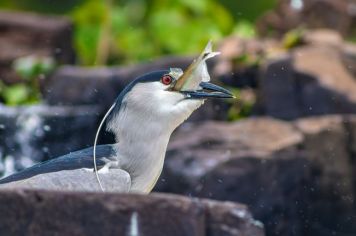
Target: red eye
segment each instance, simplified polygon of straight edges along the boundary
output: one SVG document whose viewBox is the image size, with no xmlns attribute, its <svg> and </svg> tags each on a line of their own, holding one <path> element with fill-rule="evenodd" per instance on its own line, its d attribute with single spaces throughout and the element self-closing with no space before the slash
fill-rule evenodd
<svg viewBox="0 0 356 236">
<path fill-rule="evenodd" d="M 167 75 L 165 75 L 161 78 L 161 82 L 165 85 L 168 85 L 172 83 L 172 79 L 171 76 Z"/>
</svg>

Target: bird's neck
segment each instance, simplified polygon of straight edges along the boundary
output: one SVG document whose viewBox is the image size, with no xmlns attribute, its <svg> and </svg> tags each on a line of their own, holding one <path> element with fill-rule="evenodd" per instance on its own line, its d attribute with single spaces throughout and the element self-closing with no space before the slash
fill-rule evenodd
<svg viewBox="0 0 356 236">
<path fill-rule="evenodd" d="M 184 100 L 183 94 L 178 96 L 182 96 L 180 102 L 174 105 L 167 105 L 156 106 L 162 101 L 162 97 L 149 94 L 145 97 L 136 97 L 145 93 L 143 90 L 134 91 L 125 98 L 122 103 L 119 111 L 108 122 L 107 129 L 115 134 L 117 143 L 116 145 L 120 168 L 124 169 L 130 174 L 132 183 L 131 191 L 150 192 L 157 180 L 163 168 L 165 154 L 169 139 L 173 131 L 177 127 L 189 117 L 193 111 L 199 107 L 203 102 L 199 100 Z"/>
<path fill-rule="evenodd" d="M 150 192 L 157 181 L 163 167 L 165 155 L 170 136 L 175 127 L 168 127 L 160 122 L 148 120 L 135 121 L 131 120 L 133 123 L 120 124 L 120 127 L 115 134 L 117 142 L 116 146 L 118 150 L 120 167 L 125 170 L 130 174 L 132 183 L 131 192 L 142 192 L 146 193 Z"/>
</svg>

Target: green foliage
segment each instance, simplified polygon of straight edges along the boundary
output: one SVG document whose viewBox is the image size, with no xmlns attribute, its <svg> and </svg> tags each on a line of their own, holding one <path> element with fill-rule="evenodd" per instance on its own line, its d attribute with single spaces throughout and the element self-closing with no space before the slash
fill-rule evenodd
<svg viewBox="0 0 356 236">
<path fill-rule="evenodd" d="M 274 7 L 279 0 L 222 0 L 218 1 L 227 9 L 230 9 L 231 14 L 234 18 L 236 20 L 246 20 L 251 22 L 255 22 L 255 20 L 267 11 L 274 8 Z"/>
<path fill-rule="evenodd" d="M 285 34 L 282 41 L 283 43 L 284 48 L 289 49 L 299 46 L 302 44 L 303 44 L 303 40 L 304 30 L 300 28 L 298 28 L 290 31 Z"/>
<path fill-rule="evenodd" d="M 0 91 L 5 101 L 5 104 L 10 105 L 18 105 L 23 104 L 28 102 L 29 94 L 29 90 L 26 86 L 25 84 L 18 84 L 10 86 L 5 86 L 3 85 L 1 90 Z"/>
<path fill-rule="evenodd" d="M 251 38 L 256 37 L 257 34 L 254 25 L 250 22 L 245 20 L 241 20 L 237 22 L 233 30 L 233 33 L 241 37 L 242 38 Z"/>
<path fill-rule="evenodd" d="M 266 11 L 274 6 L 277 0 L 193 0 L 99 0 L 69 0 L 53 1 L 31 0 L 2 0 L 0 6 L 13 9 L 32 10 L 48 13 L 65 14 L 73 19 L 75 25 L 74 42 L 80 63 L 84 65 L 117 64 L 124 64 L 153 59 L 160 56 L 170 54 L 194 54 L 199 52 L 210 39 L 215 41 L 233 33 L 246 38 L 255 36 L 254 21 Z"/>
<path fill-rule="evenodd" d="M 55 64 L 53 59 L 49 58 L 41 58 L 31 56 L 25 57 L 15 60 L 13 64 L 13 68 L 19 76 L 23 79 L 22 83 L 11 85 L 6 85 L 0 81 L 0 100 L 2 100 L 8 105 L 16 105 L 31 104 L 39 102 L 41 97 L 40 95 L 39 78 L 41 76 L 43 76 L 49 73 L 55 68 Z"/>
<path fill-rule="evenodd" d="M 200 50 L 209 39 L 218 39 L 227 34 L 231 33 L 234 25 L 232 18 L 226 9 L 212 0 L 182 1 L 167 1 L 155 0 L 147 1 L 137 0 L 120 2 L 120 5 L 114 4 L 109 7 L 102 1 L 89 0 L 71 14 L 78 28 L 76 32 L 76 45 L 79 50 L 83 64 L 91 65 L 97 63 L 98 51 L 94 50 L 100 43 L 100 39 L 103 28 L 110 22 L 110 39 L 108 40 L 110 53 L 108 59 L 109 63 L 128 63 L 146 60 L 166 54 L 170 54 L 195 53 Z"/>
<path fill-rule="evenodd" d="M 42 58 L 31 56 L 27 56 L 29 57 L 22 57 L 14 61 L 13 66 L 13 68 L 23 79 L 30 80 L 41 74 L 47 74 L 53 70 L 55 65 L 54 60 L 51 58 Z"/>
<path fill-rule="evenodd" d="M 242 119 L 247 117 L 251 115 L 252 111 L 255 101 L 243 99 L 240 94 L 240 90 L 236 88 L 230 88 L 229 90 L 233 92 L 233 93 L 237 99 L 231 99 L 226 102 L 230 103 L 230 107 L 228 111 L 228 120 L 230 121 L 234 121 Z"/>
</svg>

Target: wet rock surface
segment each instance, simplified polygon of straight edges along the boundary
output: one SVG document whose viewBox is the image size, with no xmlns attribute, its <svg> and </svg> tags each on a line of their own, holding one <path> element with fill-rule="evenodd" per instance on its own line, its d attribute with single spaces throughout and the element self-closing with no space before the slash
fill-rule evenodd
<svg viewBox="0 0 356 236">
<path fill-rule="evenodd" d="M 259 33 L 262 35 L 266 35 L 271 34 L 271 31 L 279 35 L 280 35 L 292 29 L 299 27 L 304 27 L 313 29 L 320 28 L 325 28 L 332 29 L 339 32 L 344 35 L 351 33 L 355 23 L 355 19 L 356 15 L 354 9 L 355 1 L 351 0 L 340 0 L 336 1 L 332 0 L 305 0 L 301 1 L 279 0 L 276 8 L 266 14 L 259 20 L 258 27 Z"/>
<path fill-rule="evenodd" d="M 331 34 L 334 38 L 327 40 L 320 34 L 309 35 L 309 45 L 302 46 L 295 49 L 290 53 L 268 58 L 261 68 L 258 93 L 258 107 L 260 113 L 287 120 L 295 119 L 300 117 L 317 115 L 355 113 L 356 111 L 356 82 L 352 71 L 354 60 L 354 50 L 350 47 L 346 45 L 340 44 L 336 34 Z"/>
<path fill-rule="evenodd" d="M 268 116 L 289 121 L 283 121 L 265 117 L 255 117 L 232 123 L 216 122 L 211 120 L 226 120 L 232 103 L 220 101 L 208 101 L 189 119 L 196 122 L 184 124 L 172 138 L 162 176 L 155 190 L 243 203 L 248 205 L 254 217 L 264 223 L 267 235 L 348 236 L 356 234 L 356 116 L 351 114 L 356 112 L 356 46 L 343 39 L 342 35 L 347 35 L 355 24 L 354 1 L 304 0 L 301 9 L 291 8 L 291 1 L 281 0 L 278 8 L 261 20 L 259 27 L 263 36 L 271 25 L 279 37 L 305 20 L 307 28 L 324 27 L 335 30 L 320 30 L 306 31 L 298 36 L 296 45 L 285 45 L 284 40 L 227 38 L 218 46 L 223 55 L 209 65 L 214 83 L 221 83 L 239 89 L 240 106 L 249 105 L 254 115 Z M 258 222 L 254 221 L 245 207 L 237 204 L 159 195 L 150 196 L 36 192 L 26 191 L 0 191 L 0 235 L 50 235 L 56 233 L 66 235 L 126 235 L 136 218 L 143 235 L 263 235 L 263 230 Z M 40 161 L 92 145 L 99 119 L 125 86 L 135 78 L 150 71 L 174 67 L 187 68 L 193 57 L 168 57 L 151 62 L 130 67 L 95 68 L 91 69 L 73 66 L 62 66 L 42 82 L 42 89 L 45 105 L 23 108 L 0 107 L 0 156 L 4 162 L 1 167 L 13 171 Z M 72 24 L 65 19 L 24 14 L 20 23 L 15 13 L 0 12 L 0 78 L 8 83 L 18 82 L 11 65 L 16 58 L 33 55 L 54 57 L 59 63 L 73 63 L 74 55 L 70 43 Z"/>
<path fill-rule="evenodd" d="M 6 11 L 0 11 L 0 49 L 1 53 L 0 58 L 0 79 L 7 83 L 14 83 L 19 81 L 20 79 L 12 68 L 13 61 L 18 58 L 31 55 L 33 56 L 52 57 L 59 63 L 64 63 L 69 64 L 74 63 L 74 52 L 71 44 L 72 36 L 72 23 L 67 19 L 59 17 L 47 16 L 25 13 L 18 13 Z"/>
<path fill-rule="evenodd" d="M 209 122 L 186 130 L 180 130 L 171 143 L 162 177 L 164 181 L 159 190 L 217 199 L 224 199 L 232 201 L 243 202 L 249 205 L 255 217 L 264 222 L 267 235 L 291 235 L 301 233 L 303 226 L 298 209 L 289 204 L 306 205 L 308 195 L 305 191 L 305 187 L 311 174 L 309 169 L 304 167 L 309 162 L 298 150 L 298 146 L 302 141 L 302 134 L 287 123 L 270 119 L 257 118 L 230 124 Z M 289 227 L 290 223 L 294 227 Z"/>
<path fill-rule="evenodd" d="M 263 225 L 259 222 L 254 220 L 245 206 L 229 202 L 221 202 L 161 194 L 143 195 L 76 193 L 65 193 L 38 191 L 28 191 L 18 190 L 16 191 L 0 191 L 0 212 L 1 216 L 0 231 L 1 235 L 81 235 L 138 235 L 157 236 L 162 235 L 216 236 L 220 235 L 233 236 L 243 235 L 250 236 L 264 236 Z"/>
<path fill-rule="evenodd" d="M 8 107 L 0 105 L 0 156 L 4 162 L 1 168 L 2 173 L 6 167 L 7 175 L 14 171 L 19 170 L 32 165 L 37 162 L 63 155 L 75 150 L 82 149 L 88 146 L 92 146 L 95 132 L 97 127 L 98 117 L 101 111 L 98 107 L 92 106 L 79 106 L 75 107 L 63 106 L 50 106 L 42 105 L 22 107 Z"/>
<path fill-rule="evenodd" d="M 344 117 L 333 115 L 335 116 L 326 116 L 315 118 L 308 118 L 299 120 L 295 122 L 296 127 L 303 133 L 305 140 L 302 146 L 308 153 L 308 157 L 315 166 L 313 178 L 313 188 L 311 192 L 311 201 L 313 205 L 310 209 L 310 216 L 314 221 L 314 225 L 311 225 L 311 232 L 327 231 L 325 228 L 339 232 L 351 234 L 356 232 L 356 228 L 354 224 L 356 219 L 355 202 L 356 193 L 353 184 L 353 178 L 354 166 L 352 162 L 353 157 L 350 149 L 354 141 L 350 133 L 349 129 L 354 129 L 355 123 L 351 122 L 356 116 Z"/>
<path fill-rule="evenodd" d="M 317 118 L 304 118 L 292 123 L 280 121 L 269 118 L 254 118 L 234 123 L 223 123 L 209 122 L 199 125 L 193 125 L 179 130 L 171 142 L 163 174 L 157 190 L 210 198 L 241 202 L 249 206 L 254 216 L 265 224 L 267 235 L 351 235 L 356 232 L 354 225 L 356 214 L 355 208 L 354 159 L 352 150 L 354 139 L 354 116 L 328 116 Z"/>
</svg>

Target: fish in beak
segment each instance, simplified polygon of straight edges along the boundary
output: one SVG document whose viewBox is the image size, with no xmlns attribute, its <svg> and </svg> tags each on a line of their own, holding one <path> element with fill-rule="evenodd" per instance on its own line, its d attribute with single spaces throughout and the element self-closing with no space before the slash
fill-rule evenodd
<svg viewBox="0 0 356 236">
<path fill-rule="evenodd" d="M 183 72 L 180 69 L 172 68 L 170 74 L 175 78 L 177 78 L 177 81 L 172 90 L 178 91 L 181 93 L 185 94 L 186 98 L 193 99 L 216 98 L 234 98 L 234 95 L 228 90 L 214 84 L 210 83 L 210 76 L 207 69 L 206 60 L 220 54 L 220 52 L 212 52 L 212 44 L 210 40 L 204 50 L 196 60 Z"/>
</svg>

